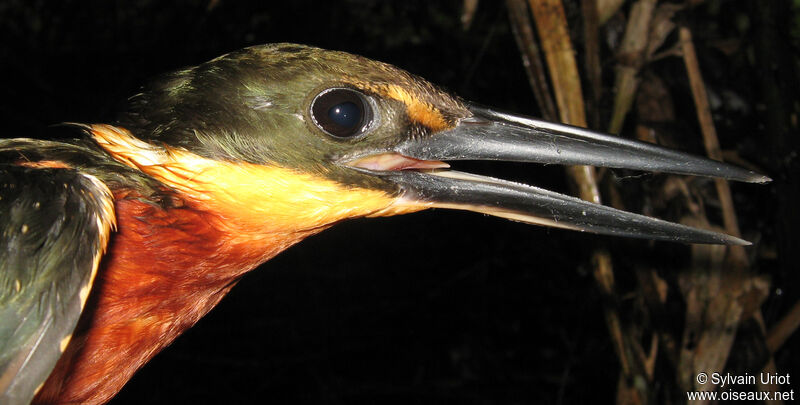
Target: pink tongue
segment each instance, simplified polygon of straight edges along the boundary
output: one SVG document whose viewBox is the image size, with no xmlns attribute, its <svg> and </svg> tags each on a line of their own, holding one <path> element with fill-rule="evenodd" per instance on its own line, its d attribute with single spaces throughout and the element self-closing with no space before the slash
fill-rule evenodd
<svg viewBox="0 0 800 405">
<path fill-rule="evenodd" d="M 447 163 L 439 161 L 431 161 L 415 159 L 396 153 L 383 153 L 385 154 L 374 155 L 359 159 L 349 163 L 350 166 L 379 171 L 392 171 L 410 169 L 428 169 L 447 168 L 451 167 Z"/>
</svg>

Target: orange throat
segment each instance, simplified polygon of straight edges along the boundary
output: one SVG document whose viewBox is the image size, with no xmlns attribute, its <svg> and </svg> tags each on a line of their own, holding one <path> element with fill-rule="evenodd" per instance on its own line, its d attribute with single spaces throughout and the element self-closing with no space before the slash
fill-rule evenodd
<svg viewBox="0 0 800 405">
<path fill-rule="evenodd" d="M 97 142 L 115 158 L 159 180 L 174 198 L 168 206 L 149 201 L 132 189 L 113 189 L 118 228 L 109 245 L 84 312 L 70 343 L 34 402 L 45 403 L 104 403 L 111 399 L 140 367 L 213 308 L 243 274 L 303 239 L 347 218 L 390 215 L 416 211 L 427 207 L 398 204 L 398 198 L 380 191 L 348 187 L 335 182 L 285 168 L 241 162 L 216 161 L 195 155 L 185 150 L 154 146 L 134 138 L 126 129 L 94 124 L 90 129 Z"/>
<path fill-rule="evenodd" d="M 255 244 L 252 238 L 244 239 L 219 228 L 220 216 L 185 206 L 166 210 L 132 196 L 122 197 L 118 192 L 116 206 L 118 229 L 104 257 L 85 311 L 69 345 L 35 401 L 45 403 L 104 403 L 111 399 L 140 367 L 213 308 L 238 280 L 240 276 L 321 228 L 313 231 L 265 236 Z"/>
</svg>

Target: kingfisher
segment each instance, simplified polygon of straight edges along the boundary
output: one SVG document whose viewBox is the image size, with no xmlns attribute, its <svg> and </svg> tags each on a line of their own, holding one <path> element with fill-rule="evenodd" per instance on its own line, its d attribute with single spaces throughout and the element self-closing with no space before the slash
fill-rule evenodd
<svg viewBox="0 0 800 405">
<path fill-rule="evenodd" d="M 65 124 L 81 132 L 79 139 L 54 141 L 18 138 L 0 140 L 0 225 L 3 247 L 0 257 L 0 404 L 109 402 L 138 369 L 214 307 L 244 274 L 305 238 L 350 218 L 392 216 L 433 208 L 467 210 L 526 223 L 611 235 L 688 243 L 749 244 L 739 238 L 626 212 L 536 187 L 450 169 L 448 161 L 488 160 L 575 165 L 579 164 L 714 177 L 757 183 L 770 181 L 766 176 L 724 163 L 585 129 L 543 121 L 470 103 L 396 67 L 346 53 L 292 44 L 271 44 L 246 48 L 160 77 L 131 97 L 124 112 L 112 123 Z"/>
</svg>

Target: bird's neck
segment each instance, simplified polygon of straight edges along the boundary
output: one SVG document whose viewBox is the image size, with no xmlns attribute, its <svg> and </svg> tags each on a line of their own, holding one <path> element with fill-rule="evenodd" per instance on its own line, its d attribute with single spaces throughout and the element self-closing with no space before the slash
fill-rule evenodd
<svg viewBox="0 0 800 405">
<path fill-rule="evenodd" d="M 396 204 L 399 198 L 383 191 L 348 186 L 314 175 L 274 165 L 215 160 L 196 155 L 185 149 L 150 144 L 135 138 L 127 129 L 105 125 L 92 125 L 90 130 L 98 144 L 114 159 L 137 170 L 162 185 L 168 197 L 159 200 L 137 193 L 134 185 L 113 190 L 118 228 L 109 246 L 75 335 L 37 398 L 39 402 L 101 403 L 110 399 L 141 366 L 214 307 L 243 274 L 308 236 L 321 231 L 339 221 L 353 217 L 391 215 L 421 210 L 423 206 Z"/>
<path fill-rule="evenodd" d="M 71 342 L 39 396 L 39 402 L 104 403 L 119 391 L 135 371 L 213 308 L 242 275 L 312 233 L 319 232 L 322 228 L 302 233 L 257 235 L 222 224 L 225 219 L 179 200 L 168 208 L 145 199 L 127 190 L 117 190 L 115 194 L 118 231 L 110 245 L 92 291 L 88 305 Z"/>
</svg>

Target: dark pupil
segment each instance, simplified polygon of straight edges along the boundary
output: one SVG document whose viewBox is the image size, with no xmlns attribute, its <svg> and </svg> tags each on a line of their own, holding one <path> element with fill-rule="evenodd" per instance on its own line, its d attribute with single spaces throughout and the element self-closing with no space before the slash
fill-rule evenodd
<svg viewBox="0 0 800 405">
<path fill-rule="evenodd" d="M 361 94 L 353 90 L 342 88 L 335 88 L 318 95 L 313 102 L 311 109 L 312 118 L 317 126 L 329 134 L 339 138 L 351 137 L 361 134 L 371 120 L 371 110 Z"/>
<path fill-rule="evenodd" d="M 361 122 L 361 112 L 358 106 L 352 102 L 348 101 L 336 105 L 330 108 L 328 112 L 328 116 L 333 122 L 342 127 L 347 128 L 351 128 L 357 125 Z"/>
</svg>

